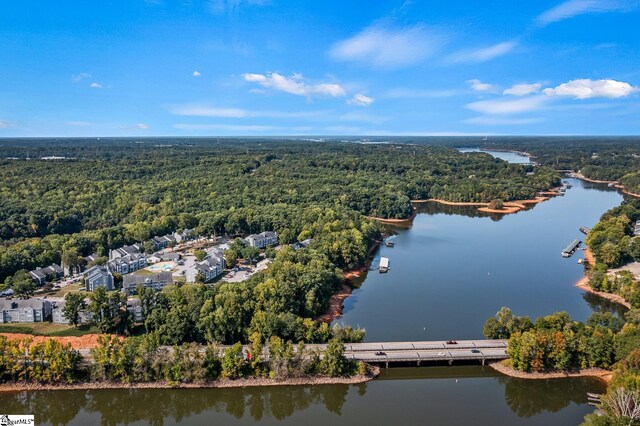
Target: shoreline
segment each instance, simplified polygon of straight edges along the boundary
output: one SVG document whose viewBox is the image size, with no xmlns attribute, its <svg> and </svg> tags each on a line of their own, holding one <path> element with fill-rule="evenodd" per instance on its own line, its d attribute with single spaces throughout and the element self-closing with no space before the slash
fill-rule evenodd
<svg viewBox="0 0 640 426">
<path fill-rule="evenodd" d="M 364 216 L 369 219 L 378 221 L 379 222 L 393 224 L 411 224 L 412 222 L 415 218 L 417 214 L 415 211 L 408 217 L 403 219 L 397 219 L 385 218 L 373 216 Z"/>
<path fill-rule="evenodd" d="M 608 384 L 612 379 L 613 371 L 597 368 L 582 369 L 567 371 L 533 372 L 525 372 L 516 370 L 505 364 L 504 361 L 499 361 L 495 362 L 489 362 L 488 365 L 495 370 L 507 376 L 521 379 L 534 380 L 569 378 L 582 377 L 593 377 L 602 380 Z"/>
<path fill-rule="evenodd" d="M 360 266 L 356 268 L 342 271 L 342 275 L 345 281 L 340 290 L 332 295 L 329 300 L 329 305 L 326 312 L 314 318 L 315 321 L 330 323 L 342 316 L 344 306 L 344 302 L 353 292 L 355 288 L 351 284 L 351 279 L 358 278 L 363 274 L 368 271 L 373 259 L 373 253 L 379 246 L 382 242 L 376 240 L 373 245 L 369 248 L 365 262 Z"/>
<path fill-rule="evenodd" d="M 628 309 L 632 309 L 632 305 L 621 296 L 613 293 L 602 292 L 594 289 L 589 285 L 589 277 L 585 271 L 585 275 L 580 279 L 578 281 L 575 286 L 589 293 L 593 294 L 602 298 L 621 305 L 626 307 Z M 595 266 L 595 257 L 589 248 L 587 247 L 584 252 L 585 252 L 585 257 L 586 263 L 590 266 Z"/>
<path fill-rule="evenodd" d="M 253 387 L 286 386 L 332 385 L 337 384 L 358 384 L 367 382 L 377 378 L 381 368 L 369 365 L 370 373 L 365 375 L 358 375 L 347 377 L 328 377 L 324 376 L 312 377 L 304 377 L 284 379 L 256 378 L 257 377 L 234 379 L 236 380 L 224 379 L 208 382 L 172 384 L 164 381 L 127 383 L 115 382 L 87 382 L 71 384 L 8 383 L 0 384 L 0 393 L 7 392 L 35 391 L 80 390 L 123 389 L 202 389 L 225 388 Z"/>
<path fill-rule="evenodd" d="M 533 199 L 508 201 L 503 203 L 503 209 L 494 209 L 489 207 L 491 203 L 475 202 L 455 202 L 439 199 L 417 200 L 411 200 L 412 203 L 421 203 L 434 202 L 440 204 L 452 206 L 465 206 L 478 207 L 478 211 L 487 213 L 500 214 L 509 214 L 516 213 L 527 208 L 527 205 L 542 203 L 550 198 L 546 196 L 540 196 Z M 556 195 L 557 193 L 548 191 L 543 194 Z"/>
<path fill-rule="evenodd" d="M 571 175 L 576 178 L 587 182 L 601 184 L 613 184 L 614 188 L 618 189 L 624 194 L 636 198 L 640 198 L 640 194 L 633 193 L 625 189 L 624 185 L 620 184 L 618 181 L 600 180 L 592 179 L 588 178 L 578 171 L 579 172 L 573 171 L 575 172 L 571 172 Z"/>
<path fill-rule="evenodd" d="M 594 289 L 589 285 L 588 281 L 589 279 L 587 275 L 578 281 L 575 286 L 587 292 L 621 305 L 629 309 L 632 309 L 631 304 L 624 299 L 623 297 L 616 294 L 598 291 Z"/>
</svg>

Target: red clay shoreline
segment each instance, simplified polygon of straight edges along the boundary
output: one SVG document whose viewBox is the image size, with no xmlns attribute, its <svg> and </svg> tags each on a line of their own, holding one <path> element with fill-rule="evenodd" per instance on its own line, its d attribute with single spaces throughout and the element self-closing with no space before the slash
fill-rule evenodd
<svg viewBox="0 0 640 426">
<path fill-rule="evenodd" d="M 600 379 L 607 383 L 611 381 L 613 372 L 609 370 L 598 368 L 592 368 L 567 371 L 528 372 L 520 371 L 512 368 L 508 365 L 508 360 L 500 361 L 489 362 L 488 365 L 495 370 L 505 375 L 516 378 L 532 380 L 565 378 L 574 377 L 592 377 Z"/>
<path fill-rule="evenodd" d="M 356 268 L 342 271 L 345 282 L 339 292 L 332 295 L 329 301 L 329 306 L 326 312 L 314 319 L 317 321 L 330 323 L 342 316 L 344 300 L 352 294 L 354 288 L 351 284 L 351 280 L 359 277 L 368 270 L 373 259 L 373 253 L 379 246 L 382 241 L 376 241 L 369 249 L 366 260 L 362 265 Z"/>
</svg>

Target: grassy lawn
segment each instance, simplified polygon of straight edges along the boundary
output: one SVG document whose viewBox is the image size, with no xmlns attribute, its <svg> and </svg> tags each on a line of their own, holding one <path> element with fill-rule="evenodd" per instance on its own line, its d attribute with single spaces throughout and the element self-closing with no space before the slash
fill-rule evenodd
<svg viewBox="0 0 640 426">
<path fill-rule="evenodd" d="M 86 334 L 101 333 L 97 328 L 84 325 L 82 325 L 77 328 L 69 325 L 55 324 L 48 322 L 43 322 L 41 323 L 19 324 L 0 324 L 0 332 L 11 333 L 19 333 L 35 335 L 50 336 L 81 336 Z"/>
<path fill-rule="evenodd" d="M 75 284 L 71 284 L 62 288 L 54 290 L 53 291 L 44 293 L 45 294 L 50 297 L 59 297 L 64 298 L 67 293 L 72 292 L 80 292 L 80 289 L 85 287 Z"/>
</svg>

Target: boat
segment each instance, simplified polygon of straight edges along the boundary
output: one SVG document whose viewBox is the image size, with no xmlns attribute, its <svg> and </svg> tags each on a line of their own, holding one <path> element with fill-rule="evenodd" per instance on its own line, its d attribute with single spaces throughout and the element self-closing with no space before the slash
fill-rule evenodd
<svg viewBox="0 0 640 426">
<path fill-rule="evenodd" d="M 389 269 L 389 259 L 386 257 L 381 257 L 379 267 L 379 272 L 382 273 L 386 273 Z"/>
<path fill-rule="evenodd" d="M 396 244 L 392 241 L 386 241 L 385 244 L 386 247 L 394 247 L 395 245 Z"/>
</svg>

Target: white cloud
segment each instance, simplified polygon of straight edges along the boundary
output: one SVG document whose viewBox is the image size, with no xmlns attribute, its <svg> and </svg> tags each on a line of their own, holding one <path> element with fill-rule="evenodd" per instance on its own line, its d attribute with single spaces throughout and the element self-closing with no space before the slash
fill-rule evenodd
<svg viewBox="0 0 640 426">
<path fill-rule="evenodd" d="M 208 105 L 200 104 L 185 104 L 183 105 L 177 105 L 169 106 L 168 109 L 174 115 L 201 117 L 224 118 L 253 118 L 257 117 L 280 118 L 306 118 L 324 115 L 327 111 L 304 111 L 292 112 L 282 111 L 260 110 L 249 110 L 238 108 L 222 108 L 212 107 Z"/>
<path fill-rule="evenodd" d="M 216 124 L 192 124 L 178 123 L 173 125 L 174 128 L 182 130 L 196 131 L 199 130 L 209 130 L 232 131 L 243 131 L 256 132 L 280 129 L 280 127 L 264 125 L 238 125 Z"/>
<path fill-rule="evenodd" d="M 11 127 L 11 123 L 5 120 L 0 120 L 0 129 L 8 128 Z"/>
<path fill-rule="evenodd" d="M 524 83 L 516 84 L 509 88 L 504 90 L 503 93 L 504 95 L 523 96 L 539 92 L 542 86 L 542 83 L 534 83 L 530 84 Z"/>
<path fill-rule="evenodd" d="M 72 75 L 72 81 L 75 83 L 77 83 L 85 79 L 91 78 L 91 74 L 82 72 L 78 74 Z"/>
<path fill-rule="evenodd" d="M 351 38 L 335 43 L 329 51 L 330 56 L 336 60 L 359 62 L 381 68 L 400 68 L 420 61 L 436 53 L 447 41 L 444 36 L 422 24 L 403 28 L 393 28 L 381 23 L 371 25 Z"/>
<path fill-rule="evenodd" d="M 246 73 L 241 75 L 248 82 L 257 83 L 266 88 L 284 92 L 296 95 L 309 97 L 313 95 L 322 95 L 334 97 L 341 97 L 346 96 L 346 90 L 340 85 L 335 83 L 307 84 L 303 81 L 303 76 L 297 73 L 288 78 L 278 73 L 259 74 L 253 73 Z"/>
<path fill-rule="evenodd" d="M 483 114 L 496 115 L 506 115 L 522 113 L 542 109 L 549 98 L 541 95 L 538 95 L 525 98 L 504 100 L 500 99 L 484 100 L 470 103 L 465 105 L 466 108 Z"/>
<path fill-rule="evenodd" d="M 141 123 L 139 123 L 135 125 L 135 128 L 140 130 L 144 130 L 149 129 L 149 126 L 147 124 Z"/>
<path fill-rule="evenodd" d="M 497 86 L 492 84 L 484 83 L 478 79 L 472 79 L 467 81 L 466 81 L 474 91 L 483 92 L 491 92 L 496 91 L 498 87 Z"/>
<path fill-rule="evenodd" d="M 466 49 L 458 51 L 452 54 L 447 58 L 447 62 L 454 63 L 474 63 L 485 62 L 504 55 L 512 51 L 518 44 L 516 41 L 507 41 L 499 43 L 487 47 L 475 49 Z"/>
<path fill-rule="evenodd" d="M 620 98 L 628 96 L 639 89 L 628 83 L 609 79 L 594 80 L 588 79 L 576 79 L 552 88 L 543 89 L 543 93 L 549 96 L 569 96 L 578 99 L 587 99 L 600 97 L 611 98 Z"/>
<path fill-rule="evenodd" d="M 359 94 L 355 94 L 352 98 L 347 101 L 348 104 L 353 105 L 363 106 L 367 107 L 374 103 L 375 99 L 371 97 L 365 95 L 361 93 L 357 93 Z"/>
<path fill-rule="evenodd" d="M 546 11 L 536 18 L 536 22 L 541 26 L 571 18 L 578 15 L 587 14 L 629 10 L 634 8 L 639 3 L 635 0 L 568 0 Z"/>
<path fill-rule="evenodd" d="M 485 125 L 522 125 L 536 123 L 542 121 L 540 118 L 512 118 L 484 116 L 480 116 L 464 120 L 464 122 L 468 124 Z"/>
<path fill-rule="evenodd" d="M 104 87 L 100 84 L 96 82 L 94 82 L 89 85 L 90 88 L 101 88 Z"/>
<path fill-rule="evenodd" d="M 201 73 L 200 72 L 196 70 L 196 71 L 193 72 L 192 76 L 197 77 L 201 76 Z"/>
</svg>

